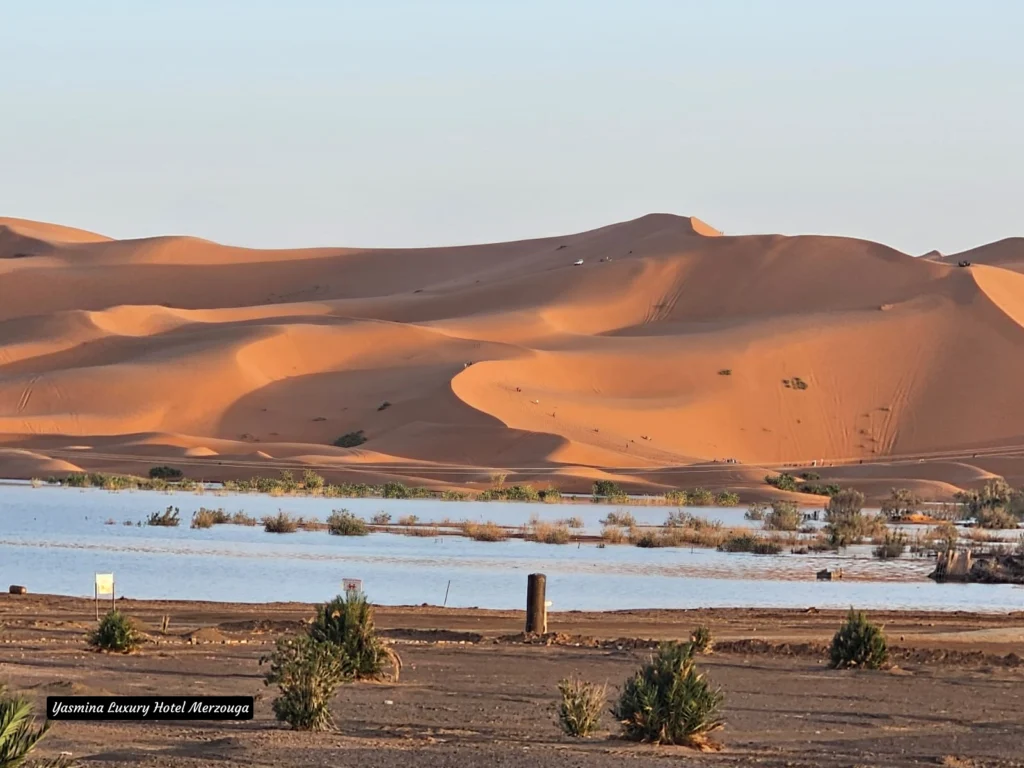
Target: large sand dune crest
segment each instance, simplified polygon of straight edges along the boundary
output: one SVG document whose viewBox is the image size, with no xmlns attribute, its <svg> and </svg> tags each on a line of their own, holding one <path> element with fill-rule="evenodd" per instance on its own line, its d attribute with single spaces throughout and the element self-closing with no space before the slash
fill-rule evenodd
<svg viewBox="0 0 1024 768">
<path fill-rule="evenodd" d="M 45 224 L 0 218 L 0 442 L 79 465 L 131 469 L 158 458 L 186 462 L 191 474 L 212 479 L 293 462 L 340 472 L 378 471 L 448 482 L 478 481 L 494 468 L 522 468 L 521 476 L 583 488 L 607 471 L 656 488 L 698 477 L 753 488 L 764 467 L 813 462 L 844 464 L 833 472 L 870 490 L 903 478 L 941 495 L 992 476 L 972 459 L 1024 456 L 1024 402 L 1018 394 L 1024 370 L 1024 277 L 989 260 L 963 270 L 952 257 L 916 258 L 868 241 L 815 236 L 726 236 L 697 219 L 658 213 L 574 235 L 455 248 L 251 250 L 181 236 L 119 241 Z M 947 478 L 929 475 L 919 458 L 972 467 Z M 362 429 L 369 441 L 358 449 L 334 448 L 336 437 Z M 713 475 L 709 460 L 735 458 L 752 468 Z M 1013 267 L 1017 245 L 1004 241 L 986 247 Z M 8 471 L 24 474 L 26 453 Z M 862 464 L 892 471 L 855 473 Z"/>
</svg>

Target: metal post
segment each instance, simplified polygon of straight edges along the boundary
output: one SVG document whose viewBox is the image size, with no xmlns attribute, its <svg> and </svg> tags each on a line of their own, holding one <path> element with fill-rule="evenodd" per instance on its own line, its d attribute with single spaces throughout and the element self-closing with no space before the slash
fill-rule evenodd
<svg viewBox="0 0 1024 768">
<path fill-rule="evenodd" d="M 528 585 L 526 615 L 526 633 L 534 633 L 541 634 L 546 633 L 547 627 L 546 582 L 546 575 L 538 573 L 528 575 Z"/>
</svg>

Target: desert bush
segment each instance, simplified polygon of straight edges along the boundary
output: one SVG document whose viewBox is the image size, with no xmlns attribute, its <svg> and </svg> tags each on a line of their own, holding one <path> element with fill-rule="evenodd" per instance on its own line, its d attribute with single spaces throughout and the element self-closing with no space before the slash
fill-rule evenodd
<svg viewBox="0 0 1024 768">
<path fill-rule="evenodd" d="M 343 509 L 333 511 L 327 520 L 328 532 L 333 535 L 344 536 L 364 536 L 368 534 L 369 530 L 364 520 L 347 510 Z"/>
<path fill-rule="evenodd" d="M 326 482 L 323 477 L 311 469 L 307 469 L 303 472 L 302 481 L 302 487 L 307 491 L 314 492 L 322 490 Z"/>
<path fill-rule="evenodd" d="M 799 492 L 807 494 L 823 496 L 832 496 L 838 493 L 842 490 L 838 484 L 802 483 L 798 488 Z"/>
<path fill-rule="evenodd" d="M 539 499 L 545 503 L 554 504 L 561 503 L 563 497 L 561 492 L 559 489 L 552 486 L 538 491 Z"/>
<path fill-rule="evenodd" d="M 1015 528 L 1019 519 L 1010 511 L 1018 509 L 1016 494 L 1003 479 L 997 478 L 986 483 L 982 489 L 956 493 L 954 498 L 961 507 L 963 517 L 974 517 L 979 527 L 993 529 Z"/>
<path fill-rule="evenodd" d="M 622 490 L 615 482 L 608 480 L 599 480 L 594 482 L 593 487 L 593 497 L 600 498 L 619 497 L 624 495 Z"/>
<path fill-rule="evenodd" d="M 711 651 L 713 644 L 713 640 L 710 628 L 706 625 L 698 625 L 691 634 L 690 640 L 694 653 L 700 653 L 705 654 Z"/>
<path fill-rule="evenodd" d="M 330 643 L 318 642 L 308 635 L 278 638 L 275 650 L 271 655 L 260 659 L 260 665 L 269 661 L 270 667 L 263 684 L 279 686 L 280 694 L 271 704 L 276 718 L 299 730 L 323 731 L 334 727 L 329 705 L 338 688 L 349 678 L 338 647 Z"/>
<path fill-rule="evenodd" d="M 509 535 L 507 530 L 493 522 L 489 521 L 485 523 L 467 522 L 462 524 L 462 529 L 466 536 L 476 541 L 491 542 L 498 542 L 507 540 Z"/>
<path fill-rule="evenodd" d="M 764 517 L 763 525 L 767 530 L 796 531 L 802 521 L 802 516 L 796 503 L 788 501 L 776 500 L 771 503 L 771 509 Z"/>
<path fill-rule="evenodd" d="M 561 698 L 558 709 L 558 717 L 562 730 L 568 735 L 576 737 L 587 737 L 596 730 L 600 720 L 600 715 L 606 704 L 607 690 L 606 686 L 593 684 L 576 679 L 569 678 L 559 681 L 558 688 Z"/>
<path fill-rule="evenodd" d="M 799 474 L 800 478 L 806 481 L 816 481 L 820 479 L 820 475 L 816 472 L 807 471 Z"/>
<path fill-rule="evenodd" d="M 733 373 L 731 369 L 722 369 L 718 371 L 718 375 L 725 376 L 729 376 Z"/>
<path fill-rule="evenodd" d="M 862 538 L 884 534 L 886 529 L 884 520 L 880 515 L 876 516 L 866 515 L 861 511 L 864 503 L 864 494 L 852 489 L 846 489 L 831 497 L 825 509 L 826 532 L 832 545 L 842 547 L 859 542 Z"/>
<path fill-rule="evenodd" d="M 309 628 L 309 636 L 314 642 L 338 646 L 345 676 L 358 680 L 398 680 L 402 665 L 399 655 L 377 635 L 374 624 L 374 607 L 363 594 L 351 593 L 344 596 L 339 596 L 318 608 L 317 613 Z"/>
<path fill-rule="evenodd" d="M 441 499 L 444 501 L 465 501 L 469 499 L 469 494 L 464 492 L 450 490 L 446 490 L 441 493 Z"/>
<path fill-rule="evenodd" d="M 410 490 L 401 482 L 392 481 L 384 484 L 382 490 L 382 497 L 390 499 L 405 499 L 410 498 Z"/>
<path fill-rule="evenodd" d="M 338 447 L 347 448 L 356 447 L 367 442 L 367 438 L 364 434 L 363 430 L 346 433 L 334 441 L 334 446 Z"/>
<path fill-rule="evenodd" d="M 225 524 L 231 522 L 231 517 L 222 509 L 208 509 L 202 507 L 193 514 L 191 521 L 190 527 L 194 529 L 203 529 L 210 528 L 214 525 Z"/>
<path fill-rule="evenodd" d="M 563 523 L 548 523 L 539 521 L 532 524 L 527 531 L 525 538 L 530 541 L 548 544 L 568 544 L 571 538 L 571 532 L 568 526 Z"/>
<path fill-rule="evenodd" d="M 926 538 L 926 543 L 941 551 L 949 550 L 955 548 L 959 539 L 960 533 L 956 526 L 949 521 L 945 521 L 930 530 Z"/>
<path fill-rule="evenodd" d="M 628 530 L 628 541 L 635 546 L 642 548 L 656 548 L 666 546 L 667 539 L 659 535 L 659 531 L 645 528 L 645 529 L 634 527 Z"/>
<path fill-rule="evenodd" d="M 129 653 L 137 649 L 142 644 L 142 638 L 133 621 L 117 609 L 111 609 L 101 620 L 96 630 L 91 633 L 88 639 L 88 644 L 98 650 L 121 653 Z"/>
<path fill-rule="evenodd" d="M 293 517 L 284 512 L 280 512 L 275 516 L 267 516 L 262 519 L 265 532 L 282 534 L 294 532 L 298 530 L 298 521 Z"/>
<path fill-rule="evenodd" d="M 855 611 L 851 608 L 845 622 L 834 636 L 830 649 L 830 667 L 835 668 L 854 667 L 876 669 L 884 665 L 888 659 L 887 644 L 882 627 L 875 625 L 868 620 L 864 613 Z"/>
<path fill-rule="evenodd" d="M 9 694 L 5 684 L 0 683 L 0 768 L 17 768 L 24 765 L 29 765 L 26 761 L 35 748 L 48 732 L 51 722 L 45 719 L 42 725 L 37 727 L 31 702 L 25 697 Z M 45 763 L 35 762 L 35 766 L 50 766 L 54 768 L 67 765 L 65 760 L 59 758 Z"/>
<path fill-rule="evenodd" d="M 762 521 L 769 509 L 769 505 L 763 502 L 752 502 L 744 514 L 745 519 L 753 521 Z"/>
<path fill-rule="evenodd" d="M 615 526 L 604 526 L 600 534 L 603 543 L 620 544 L 626 541 L 627 537 L 626 531 L 619 527 Z"/>
<path fill-rule="evenodd" d="M 728 491 L 723 491 L 715 496 L 714 502 L 716 506 L 725 507 L 733 507 L 738 505 L 740 498 L 738 494 Z"/>
<path fill-rule="evenodd" d="M 635 741 L 691 746 L 699 748 L 707 746 L 707 735 L 723 726 L 720 709 L 725 698 L 720 689 L 713 688 L 704 675 L 698 672 L 693 658 L 693 647 L 689 644 L 665 643 L 634 676 L 626 681 L 614 710 L 615 717 L 622 723 L 625 738 Z"/>
<path fill-rule="evenodd" d="M 744 533 L 731 536 L 718 545 L 719 551 L 734 553 L 771 554 L 779 554 L 782 550 L 781 545 L 774 541 L 758 537 L 751 534 Z"/>
<path fill-rule="evenodd" d="M 878 559 L 892 559 L 900 557 L 905 551 L 907 544 L 907 537 L 901 532 L 891 532 L 887 531 L 882 542 L 873 549 L 873 556 Z"/>
<path fill-rule="evenodd" d="M 600 521 L 602 526 L 612 526 L 631 527 L 636 525 L 636 521 L 633 515 L 628 511 L 614 511 L 608 513 L 605 518 Z"/>
<path fill-rule="evenodd" d="M 669 514 L 666 519 L 665 528 L 685 528 L 694 530 L 719 529 L 723 526 L 720 521 L 712 521 L 681 510 L 677 510 Z"/>
<path fill-rule="evenodd" d="M 231 515 L 229 522 L 230 524 L 247 526 L 251 527 L 256 525 L 260 522 L 255 518 L 250 516 L 241 511 L 237 511 Z"/>
<path fill-rule="evenodd" d="M 155 512 L 150 514 L 145 523 L 150 526 L 169 527 L 176 527 L 180 525 L 179 509 L 169 505 L 163 513 L 159 513 Z"/>
<path fill-rule="evenodd" d="M 398 524 L 404 526 L 412 526 L 416 525 L 419 521 L 418 516 L 413 514 L 403 516 L 398 519 Z"/>
<path fill-rule="evenodd" d="M 783 386 L 797 390 L 806 390 L 809 385 L 799 377 L 791 377 L 793 378 L 783 380 Z"/>
<path fill-rule="evenodd" d="M 584 522 L 582 518 L 578 516 L 573 516 L 557 522 L 564 525 L 571 529 L 580 529 L 584 528 Z"/>
<path fill-rule="evenodd" d="M 687 505 L 704 507 L 709 506 L 714 502 L 714 495 L 710 490 L 700 487 L 687 491 Z"/>
<path fill-rule="evenodd" d="M 682 507 L 687 505 L 689 498 L 686 490 L 674 490 L 665 493 L 662 498 L 665 503 L 668 504 Z"/>
<path fill-rule="evenodd" d="M 168 481 L 177 481 L 182 479 L 184 475 L 183 470 L 168 466 L 155 466 L 149 469 L 148 476 L 152 479 L 158 479 Z"/>
<path fill-rule="evenodd" d="M 373 515 L 370 522 L 374 525 L 383 526 L 389 525 L 391 521 L 391 514 L 381 511 Z"/>
<path fill-rule="evenodd" d="M 881 514 L 891 521 L 897 521 L 904 520 L 917 513 L 921 506 L 922 502 L 920 498 L 910 490 L 893 488 L 888 499 L 881 504 Z"/>
<path fill-rule="evenodd" d="M 768 475 L 764 478 L 766 483 L 780 490 L 789 491 L 796 491 L 798 487 L 796 479 L 791 475 L 787 473 L 782 473 L 777 475 Z"/>
</svg>

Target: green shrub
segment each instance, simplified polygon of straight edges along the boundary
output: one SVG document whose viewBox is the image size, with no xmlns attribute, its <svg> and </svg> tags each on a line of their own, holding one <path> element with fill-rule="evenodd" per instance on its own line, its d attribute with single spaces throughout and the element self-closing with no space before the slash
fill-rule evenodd
<svg viewBox="0 0 1024 768">
<path fill-rule="evenodd" d="M 766 483 L 780 490 L 787 491 L 796 491 L 798 487 L 796 479 L 791 475 L 787 473 L 782 473 L 778 475 L 768 475 L 764 478 Z"/>
<path fill-rule="evenodd" d="M 302 482 L 302 486 L 306 491 L 315 492 L 323 489 L 325 482 L 323 477 L 311 469 L 307 469 L 303 471 Z"/>
<path fill-rule="evenodd" d="M 825 509 L 825 531 L 831 544 L 836 547 L 844 547 L 858 542 L 866 536 L 883 535 L 886 530 L 884 519 L 880 516 L 865 515 L 861 512 L 864 501 L 864 494 L 852 489 L 846 489 L 831 497 Z"/>
<path fill-rule="evenodd" d="M 267 516 L 262 519 L 265 532 L 282 534 L 296 532 L 299 526 L 296 519 L 284 512 L 280 512 L 275 516 Z"/>
<path fill-rule="evenodd" d="M 393 481 L 385 483 L 382 489 L 382 497 L 390 499 L 408 499 L 410 495 L 409 489 L 402 483 Z"/>
<path fill-rule="evenodd" d="M 295 637 L 279 638 L 272 656 L 259 659 L 261 664 L 269 662 L 270 668 L 264 679 L 264 685 L 278 685 L 281 694 L 271 703 L 276 718 L 299 730 L 323 731 L 334 727 L 329 705 L 337 690 L 348 677 L 339 648 L 333 644 L 317 642 L 307 634 Z"/>
<path fill-rule="evenodd" d="M 594 482 L 593 487 L 593 493 L 594 497 L 617 497 L 623 495 L 622 489 L 615 483 L 609 480 L 599 480 Z"/>
<path fill-rule="evenodd" d="M 368 534 L 369 530 L 364 520 L 363 520 L 347 510 L 334 510 L 327 519 L 328 532 L 333 535 L 344 536 L 364 536 Z"/>
<path fill-rule="evenodd" d="M 700 625 L 695 628 L 691 634 L 690 642 L 693 648 L 694 653 L 699 653 L 703 654 L 710 653 L 713 645 L 713 640 L 710 628 L 706 625 Z"/>
<path fill-rule="evenodd" d="M 835 668 L 856 667 L 874 669 L 882 667 L 888 660 L 888 652 L 886 640 L 882 628 L 868 621 L 864 613 L 855 611 L 851 608 L 845 622 L 834 636 L 830 650 L 830 667 Z"/>
<path fill-rule="evenodd" d="M 346 433 L 333 442 L 336 447 L 349 448 L 356 447 L 368 441 L 362 430 L 356 430 L 358 431 Z"/>
<path fill-rule="evenodd" d="M 358 680 L 398 680 L 402 665 L 399 655 L 377 635 L 374 624 L 373 606 L 363 594 L 351 593 L 344 596 L 339 596 L 318 608 L 317 613 L 309 628 L 309 636 L 314 642 L 337 646 L 340 650 L 340 657 L 346 676 Z M 387 672 L 389 666 L 392 672 Z"/>
<path fill-rule="evenodd" d="M 738 494 L 728 491 L 721 491 L 715 498 L 714 502 L 716 506 L 725 507 L 733 507 L 738 505 L 740 498 Z"/>
<path fill-rule="evenodd" d="M 748 553 L 764 555 L 780 554 L 782 547 L 776 542 L 749 534 L 739 534 L 728 538 L 718 546 L 719 551 L 734 553 Z"/>
<path fill-rule="evenodd" d="M 816 481 L 820 479 L 820 475 L 815 472 L 804 472 L 799 474 L 801 478 L 806 481 Z"/>
<path fill-rule="evenodd" d="M 156 466 L 151 468 L 148 473 L 149 478 L 154 479 L 159 479 L 167 481 L 178 481 L 182 479 L 184 475 L 183 470 L 168 466 Z"/>
<path fill-rule="evenodd" d="M 26 698 L 9 694 L 5 684 L 0 683 L 0 768 L 15 768 L 26 764 L 26 759 L 48 732 L 50 727 L 50 721 L 44 720 L 43 724 L 37 727 L 31 702 Z M 60 759 L 44 764 L 52 766 L 65 766 L 67 761 Z"/>
<path fill-rule="evenodd" d="M 190 527 L 194 529 L 203 529 L 210 528 L 214 525 L 225 524 L 230 523 L 232 519 L 223 509 L 208 509 L 202 507 L 192 515 Z"/>
<path fill-rule="evenodd" d="M 664 502 L 668 504 L 682 507 L 688 505 L 689 499 L 687 491 L 681 489 L 667 492 L 663 495 Z"/>
<path fill-rule="evenodd" d="M 116 609 L 111 609 L 101 620 L 96 630 L 90 634 L 88 641 L 89 645 L 99 650 L 121 653 L 129 653 L 137 649 L 141 644 L 143 640 L 134 623 L 131 619 Z"/>
<path fill-rule="evenodd" d="M 827 496 L 831 497 L 841 491 L 841 487 L 837 484 L 803 483 L 798 487 L 798 491 L 802 493 L 814 495 Z"/>
<path fill-rule="evenodd" d="M 179 509 L 169 505 L 163 513 L 152 512 L 145 523 L 150 526 L 171 527 L 176 527 L 180 525 Z"/>
<path fill-rule="evenodd" d="M 606 704 L 607 690 L 606 686 L 593 684 L 571 678 L 562 680 L 557 684 L 561 699 L 558 709 L 558 717 L 562 730 L 568 735 L 575 737 L 587 737 L 596 730 L 600 720 L 600 716 Z"/>
<path fill-rule="evenodd" d="M 904 552 L 907 546 L 906 537 L 902 532 L 887 532 L 883 541 L 873 549 L 873 556 L 878 559 L 891 559 L 900 557 Z"/>
<path fill-rule="evenodd" d="M 441 493 L 441 500 L 446 501 L 465 501 L 469 499 L 469 495 L 468 493 L 452 490 L 446 490 Z"/>
<path fill-rule="evenodd" d="M 562 499 L 562 493 L 558 488 L 550 487 L 549 488 L 538 491 L 538 496 L 543 503 L 556 504 L 561 503 Z"/>
<path fill-rule="evenodd" d="M 764 516 L 763 526 L 768 530 L 796 531 L 802 520 L 802 516 L 796 503 L 788 501 L 775 500 L 771 504 L 771 511 Z"/>
<path fill-rule="evenodd" d="M 690 644 L 665 643 L 634 676 L 626 681 L 614 711 L 615 716 L 622 724 L 625 738 L 634 741 L 680 745 L 701 748 L 707 746 L 707 735 L 723 726 L 721 707 L 725 697 L 719 689 L 713 688 L 707 679 L 697 671 L 693 656 L 693 648 Z"/>
<path fill-rule="evenodd" d="M 714 495 L 710 490 L 700 487 L 687 491 L 687 505 L 703 507 L 710 506 L 714 500 Z"/>
</svg>

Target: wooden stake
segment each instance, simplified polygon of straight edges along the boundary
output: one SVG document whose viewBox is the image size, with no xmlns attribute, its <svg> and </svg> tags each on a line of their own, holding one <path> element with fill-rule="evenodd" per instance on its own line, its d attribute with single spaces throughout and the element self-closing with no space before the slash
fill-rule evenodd
<svg viewBox="0 0 1024 768">
<path fill-rule="evenodd" d="M 543 634 L 547 629 L 546 584 L 546 575 L 538 573 L 528 575 L 528 583 L 525 632 Z"/>
</svg>

